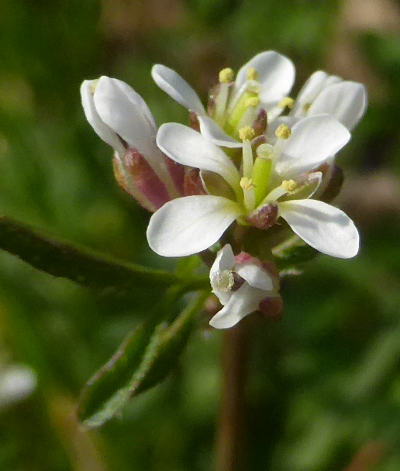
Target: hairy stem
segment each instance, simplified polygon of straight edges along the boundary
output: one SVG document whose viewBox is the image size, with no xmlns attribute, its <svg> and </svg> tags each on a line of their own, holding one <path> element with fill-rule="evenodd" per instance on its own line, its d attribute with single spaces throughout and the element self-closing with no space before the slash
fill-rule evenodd
<svg viewBox="0 0 400 471">
<path fill-rule="evenodd" d="M 216 462 L 216 471 L 236 471 L 240 469 L 240 465 L 242 449 L 245 411 L 244 402 L 244 398 L 247 367 L 247 324 L 246 319 L 237 326 L 229 330 L 224 333 L 222 352 L 222 390 L 217 437 Z"/>
</svg>

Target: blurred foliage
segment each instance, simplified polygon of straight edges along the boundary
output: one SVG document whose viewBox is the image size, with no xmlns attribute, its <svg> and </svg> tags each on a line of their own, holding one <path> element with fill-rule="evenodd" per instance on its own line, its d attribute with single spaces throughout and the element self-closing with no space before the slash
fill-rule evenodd
<svg viewBox="0 0 400 471">
<path fill-rule="evenodd" d="M 100 2 L 96 0 L 1 0 L 0 9 L 0 212 L 75 242 L 132 262 L 158 268 L 171 268 L 175 262 L 153 255 L 144 240 L 148 214 L 121 192 L 112 178 L 110 149 L 99 140 L 85 120 L 80 106 L 79 87 L 81 80 L 105 74 L 123 79 L 145 97 L 158 122 L 187 120 L 186 112 L 153 85 L 148 72 L 155 61 L 175 68 L 205 96 L 219 69 L 228 65 L 236 68 L 260 50 L 277 49 L 295 60 L 299 85 L 314 69 L 327 67 L 330 72 L 368 83 L 371 107 L 340 160 L 346 176 L 378 172 L 388 178 L 400 176 L 400 147 L 397 116 L 400 105 L 400 32 L 392 28 L 348 25 L 345 8 L 352 1 L 274 0 L 120 0 Z M 253 315 L 249 382 L 247 390 L 246 470 L 303 471 L 344 470 L 358 452 L 371 443 L 382 443 L 382 458 L 371 469 L 378 471 L 400 470 L 400 252 L 399 248 L 400 204 L 398 193 L 383 202 L 367 187 L 359 196 L 365 204 L 357 206 L 350 176 L 346 183 L 348 211 L 359 224 L 363 242 L 360 256 L 350 262 L 322 256 L 308 264 L 302 276 L 284 279 L 282 290 L 286 309 L 282 321 L 273 324 Z M 107 360 L 128 332 L 148 316 L 150 308 L 162 293 L 156 286 L 149 299 L 118 300 L 96 295 L 65 280 L 56 279 L 35 270 L 7 254 L 0 253 L 0 341 L 2 360 L 29 365 L 38 375 L 39 389 L 28 399 L 0 412 L 0 469 L 28 471 L 101 470 L 207 470 L 212 468 L 216 417 L 219 398 L 219 348 L 221 333 L 207 330 L 207 319 L 200 317 L 182 363 L 162 386 L 134 399 L 122 415 L 97 432 L 83 432 L 73 419 L 79 391 L 94 371 Z M 399 15 L 396 1 L 375 2 L 387 16 Z M 350 41 L 351 66 L 344 70 L 343 59 L 348 50 L 340 49 L 344 40 Z"/>
</svg>

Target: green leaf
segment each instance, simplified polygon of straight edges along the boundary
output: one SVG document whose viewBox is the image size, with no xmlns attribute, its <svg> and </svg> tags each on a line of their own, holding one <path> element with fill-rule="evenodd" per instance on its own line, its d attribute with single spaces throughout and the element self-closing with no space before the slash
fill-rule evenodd
<svg viewBox="0 0 400 471">
<path fill-rule="evenodd" d="M 184 292 L 193 289 L 204 288 L 208 286 L 208 280 L 204 278 L 180 277 L 172 273 L 153 269 L 114 259 L 104 255 L 62 241 L 56 240 L 40 235 L 37 231 L 25 226 L 6 217 L 2 216 L 0 220 L 0 248 L 17 256 L 34 267 L 55 276 L 69 279 L 79 284 L 99 291 L 105 294 L 113 294 L 134 296 L 142 294 L 143 289 L 153 289 L 157 287 L 166 287 L 176 284 L 181 284 Z"/>
<path fill-rule="evenodd" d="M 296 267 L 296 265 L 304 263 L 314 258 L 319 254 L 316 250 L 309 246 L 296 235 L 294 235 L 272 249 L 272 252 L 274 256 L 276 264 L 279 270 L 285 270 Z"/>
<path fill-rule="evenodd" d="M 207 293 L 202 293 L 186 307 L 178 317 L 169 325 L 165 322 L 155 325 L 154 321 L 150 321 L 136 329 L 124 342 L 114 355 L 87 384 L 82 394 L 78 410 L 78 415 L 81 421 L 90 428 L 99 427 L 116 415 L 128 401 L 129 399 L 161 382 L 176 365 L 192 331 L 195 315 L 203 306 Z"/>
</svg>

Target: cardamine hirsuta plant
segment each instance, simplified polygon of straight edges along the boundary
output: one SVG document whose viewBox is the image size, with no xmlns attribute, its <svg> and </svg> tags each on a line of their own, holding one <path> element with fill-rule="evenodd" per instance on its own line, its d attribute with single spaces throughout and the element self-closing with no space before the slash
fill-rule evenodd
<svg viewBox="0 0 400 471">
<path fill-rule="evenodd" d="M 359 234 L 352 220 L 342 211 L 330 203 L 340 190 L 344 176 L 336 163 L 336 155 L 350 139 L 352 130 L 364 114 L 367 104 L 365 86 L 321 71 L 313 73 L 295 98 L 291 93 L 295 77 L 295 68 L 288 58 L 274 51 L 258 53 L 235 73 L 231 68 L 221 69 L 205 105 L 189 84 L 173 70 L 163 65 L 154 65 L 151 74 L 156 84 L 188 111 L 188 124 L 167 123 L 158 128 L 151 112 L 143 98 L 124 82 L 104 76 L 83 82 L 81 88 L 82 105 L 87 119 L 100 138 L 113 148 L 113 169 L 118 184 L 151 214 L 147 230 L 149 248 L 162 257 L 182 257 L 174 272 L 157 270 L 120 261 L 46 238 L 15 222 L 2 217 L 0 236 L 3 247 L 40 269 L 106 293 L 119 292 L 135 303 L 135 296 L 148 295 L 149 312 L 147 318 L 129 334 L 114 356 L 89 380 L 81 396 L 78 415 L 89 428 L 99 426 L 117 414 L 129 399 L 162 381 L 176 364 L 201 313 L 213 328 L 228 330 L 256 311 L 271 319 L 279 319 L 284 305 L 279 289 L 282 277 L 300 273 L 301 265 L 319 253 L 346 259 L 356 256 L 359 249 Z M 155 287 L 164 289 L 165 297 L 155 302 L 150 293 Z M 184 309 L 176 315 L 179 303 Z"/>
<path fill-rule="evenodd" d="M 114 149 L 114 171 L 119 184 L 148 210 L 154 213 L 150 219 L 147 231 L 148 244 L 158 254 L 165 257 L 182 257 L 198 253 L 209 261 L 215 259 L 210 270 L 211 288 L 223 307 L 210 321 L 211 326 L 222 329 L 232 327 L 249 314 L 258 311 L 275 318 L 283 308 L 279 291 L 280 263 L 284 257 L 287 263 L 306 244 L 317 251 L 339 258 L 349 258 L 358 254 L 359 237 L 356 227 L 348 216 L 328 202 L 339 192 L 342 179 L 341 173 L 335 162 L 335 156 L 350 139 L 350 131 L 363 115 L 367 102 L 365 89 L 361 84 L 341 79 L 321 71 L 313 73 L 294 100 L 290 95 L 295 76 L 294 66 L 288 58 L 274 51 L 266 51 L 255 56 L 236 73 L 228 67 L 219 72 L 219 81 L 210 91 L 206 110 L 197 94 L 183 78 L 167 66 L 155 65 L 152 70 L 152 76 L 157 85 L 189 111 L 190 126 L 176 123 L 165 123 L 157 130 L 152 114 L 141 97 L 125 83 L 109 77 L 83 82 L 81 92 L 86 117 L 98 135 Z"/>
</svg>

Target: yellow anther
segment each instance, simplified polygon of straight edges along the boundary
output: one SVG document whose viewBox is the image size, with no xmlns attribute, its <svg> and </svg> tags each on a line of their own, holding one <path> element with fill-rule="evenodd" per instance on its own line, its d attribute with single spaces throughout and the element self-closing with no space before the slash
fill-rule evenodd
<svg viewBox="0 0 400 471">
<path fill-rule="evenodd" d="M 297 187 L 297 183 L 292 179 L 288 180 L 286 180 L 282 181 L 281 186 L 288 192 L 290 192 L 294 191 Z"/>
<path fill-rule="evenodd" d="M 254 188 L 254 185 L 252 179 L 247 177 L 242 177 L 240 181 L 240 185 L 243 190 L 245 191 L 250 190 Z"/>
<path fill-rule="evenodd" d="M 255 135 L 255 132 L 253 128 L 249 126 L 245 126 L 239 129 L 239 137 L 242 141 L 249 140 L 253 139 Z"/>
<path fill-rule="evenodd" d="M 306 112 L 310 109 L 311 105 L 311 103 L 305 103 L 303 106 L 303 110 Z"/>
<path fill-rule="evenodd" d="M 273 146 L 272 146 L 269 144 L 264 143 L 264 144 L 259 145 L 256 150 L 256 154 L 258 158 L 259 157 L 265 159 L 271 159 L 273 156 Z"/>
<path fill-rule="evenodd" d="M 247 77 L 248 80 L 252 80 L 256 81 L 258 78 L 258 71 L 253 67 L 249 67 L 251 68 L 248 68 L 246 73 Z"/>
<path fill-rule="evenodd" d="M 234 77 L 234 73 L 232 69 L 230 68 L 223 68 L 219 73 L 219 82 L 222 83 L 227 83 L 232 82 Z"/>
<path fill-rule="evenodd" d="M 245 107 L 247 108 L 251 107 L 255 107 L 259 105 L 260 104 L 260 100 L 259 97 L 250 97 L 246 99 L 245 103 Z"/>
<path fill-rule="evenodd" d="M 278 126 L 278 127 L 275 131 L 275 136 L 279 138 L 280 139 L 288 139 L 291 135 L 291 130 L 287 125 L 283 124 L 282 124 Z"/>
<path fill-rule="evenodd" d="M 294 99 L 290 97 L 285 97 L 279 102 L 278 106 L 281 108 L 284 108 L 289 107 L 287 108 L 292 109 L 294 105 Z"/>
</svg>

